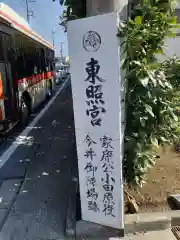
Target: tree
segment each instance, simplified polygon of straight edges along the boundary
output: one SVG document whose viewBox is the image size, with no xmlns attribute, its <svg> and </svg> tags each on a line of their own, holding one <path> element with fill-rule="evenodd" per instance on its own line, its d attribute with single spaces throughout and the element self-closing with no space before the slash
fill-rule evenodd
<svg viewBox="0 0 180 240">
<path fill-rule="evenodd" d="M 156 163 L 156 151 L 159 146 L 165 144 L 171 144 L 179 140 L 180 122 L 177 113 L 177 99 L 179 99 L 179 89 L 180 77 L 176 74 L 180 69 L 180 62 L 177 58 L 160 63 L 157 59 L 157 54 L 164 54 L 163 51 L 164 42 L 166 37 L 175 37 L 176 18 L 173 14 L 175 1 L 169 0 L 140 0 L 134 8 L 133 15 L 133 19 L 129 19 L 119 27 L 119 36 L 123 37 L 122 49 L 123 63 L 122 68 L 126 70 L 127 74 L 126 79 L 128 88 L 126 97 L 127 115 L 125 138 L 124 176 L 127 183 L 131 186 L 141 185 L 145 182 L 149 169 Z"/>
<path fill-rule="evenodd" d="M 60 24 L 63 28 L 64 26 L 64 30 L 67 31 L 67 21 L 72 20 L 79 18 L 82 18 L 86 16 L 86 0 L 59 0 L 60 4 L 65 6 L 65 9 L 60 17 Z M 57 0 L 53 0 L 54 3 Z"/>
<path fill-rule="evenodd" d="M 122 6 L 126 5 L 128 4 L 128 0 L 80 0 L 60 0 L 60 4 L 65 6 L 66 7 L 62 14 L 60 18 L 61 22 L 60 25 L 64 27 L 65 31 L 67 31 L 67 21 L 85 17 L 88 16 L 92 16 L 94 15 L 106 13 L 114 11 L 121 11 Z M 127 18 L 127 10 L 126 8 L 126 13 L 123 13 L 123 17 Z"/>
</svg>

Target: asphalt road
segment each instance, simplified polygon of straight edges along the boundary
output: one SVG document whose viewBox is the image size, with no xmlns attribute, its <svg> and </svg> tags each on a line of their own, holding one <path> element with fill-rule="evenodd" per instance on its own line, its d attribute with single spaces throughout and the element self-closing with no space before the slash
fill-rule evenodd
<svg viewBox="0 0 180 240">
<path fill-rule="evenodd" d="M 64 234 L 70 191 L 70 187 L 73 179 L 77 178 L 77 160 L 75 142 L 73 112 L 72 95 L 70 81 L 66 81 L 59 90 L 55 96 L 49 103 L 22 133 L 0 158 L 0 166 L 5 158 L 7 161 L 0 170 L 0 178 L 3 178 L 3 184 L 0 189 L 1 193 L 3 185 L 5 190 L 0 196 L 4 199 L 10 200 L 6 196 L 9 189 L 11 194 L 14 189 L 9 186 L 9 182 L 22 179 L 22 185 L 15 198 L 14 205 L 10 207 L 10 211 L 5 220 L 0 225 L 0 239 L 9 240 L 56 239 L 65 239 Z M 7 210 L 0 208 L 1 212 Z"/>
<path fill-rule="evenodd" d="M 0 137 L 0 157 L 12 143 L 19 134 L 26 128 L 28 124 L 30 124 L 33 120 L 39 113 L 48 103 L 49 101 L 46 100 L 46 101 L 39 106 L 31 115 L 27 124 L 23 126 L 20 123 L 13 128 L 5 137 Z M 58 84 L 60 85 L 56 85 L 54 89 L 53 95 L 52 97 L 54 96 L 61 86 L 63 84 Z"/>
<path fill-rule="evenodd" d="M 40 105 L 31 115 L 27 124 L 23 126 L 20 124 L 17 125 L 12 131 L 7 134 L 7 136 L 1 139 L 0 148 L 0 163 L 1 161 L 1 157 L 6 150 L 10 147 L 15 140 L 23 131 L 33 120 L 39 113 L 48 103 L 50 101 L 46 101 Z M 14 161 L 7 161 L 0 169 L 0 185 L 3 180 L 11 179 L 12 178 L 13 179 L 17 177 L 23 178 L 25 176 L 26 170 L 24 167 L 25 166 L 21 164 L 21 158 L 18 163 Z M 58 85 L 56 85 L 52 97 L 55 95 L 60 88 L 62 84 Z"/>
</svg>

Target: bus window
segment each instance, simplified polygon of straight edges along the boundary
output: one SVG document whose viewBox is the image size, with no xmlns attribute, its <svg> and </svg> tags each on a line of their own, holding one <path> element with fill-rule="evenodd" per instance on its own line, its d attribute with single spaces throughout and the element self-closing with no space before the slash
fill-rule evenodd
<svg viewBox="0 0 180 240">
<path fill-rule="evenodd" d="M 46 67 L 45 56 L 45 52 L 44 48 L 40 48 L 40 55 L 41 63 L 41 67 L 43 72 L 46 71 Z"/>
<path fill-rule="evenodd" d="M 13 58 L 13 51 L 12 42 L 12 38 L 8 37 L 5 36 L 7 35 L 4 35 L 5 39 L 4 38 L 4 43 L 6 47 L 6 53 L 8 54 L 6 54 L 8 62 L 12 62 Z"/>
<path fill-rule="evenodd" d="M 22 46 L 18 46 L 16 50 L 17 57 L 16 60 L 16 67 L 15 67 L 17 71 L 17 75 L 20 80 L 21 78 L 25 77 L 26 73 L 25 69 L 24 52 L 23 46 L 21 45 Z"/>
<path fill-rule="evenodd" d="M 35 62 L 36 64 L 35 59 L 35 57 L 34 48 L 33 48 L 30 40 L 28 39 L 22 39 L 24 40 L 23 42 L 25 47 L 24 52 L 24 56 L 25 56 L 24 60 L 25 64 L 25 77 L 28 77 L 33 75 L 34 74 Z"/>
<path fill-rule="evenodd" d="M 1 33 L 0 34 L 0 62 L 4 62 L 4 56 L 3 52 L 4 54 L 3 47 L 3 43 L 2 45 L 3 41 L 3 37 Z"/>
</svg>

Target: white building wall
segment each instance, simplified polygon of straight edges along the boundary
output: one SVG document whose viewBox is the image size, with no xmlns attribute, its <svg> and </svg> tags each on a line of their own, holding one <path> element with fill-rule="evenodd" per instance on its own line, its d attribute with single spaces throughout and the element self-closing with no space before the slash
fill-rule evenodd
<svg viewBox="0 0 180 240">
<path fill-rule="evenodd" d="M 165 41 L 165 43 L 164 52 L 167 57 L 162 56 L 160 56 L 161 61 L 162 60 L 164 60 L 168 57 L 170 57 L 170 58 L 174 56 L 180 57 L 180 29 L 177 29 L 177 36 L 174 38 L 167 38 Z M 180 25 L 180 4 L 179 2 L 176 9 L 177 21 Z"/>
<path fill-rule="evenodd" d="M 180 36 L 176 36 L 178 37 L 171 39 L 167 39 L 165 42 L 166 46 L 164 48 L 164 52 L 168 57 L 172 57 L 175 56 L 180 57 Z"/>
</svg>

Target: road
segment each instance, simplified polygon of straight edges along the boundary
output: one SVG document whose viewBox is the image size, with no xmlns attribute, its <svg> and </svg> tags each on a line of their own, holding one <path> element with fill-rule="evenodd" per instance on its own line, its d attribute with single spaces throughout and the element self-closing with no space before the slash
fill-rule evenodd
<svg viewBox="0 0 180 240">
<path fill-rule="evenodd" d="M 28 122 L 27 124 L 23 126 L 20 124 L 16 125 L 5 137 L 1 137 L 0 140 L 0 155 L 7 149 L 18 135 L 26 128 L 28 124 L 30 124 L 33 120 L 39 113 L 48 103 L 50 101 L 46 100 L 45 101 L 45 102 L 41 104 L 38 108 L 35 109 L 29 118 Z M 61 84 L 57 85 L 56 85 L 54 89 L 53 96 L 55 95 L 61 86 L 63 84 L 59 85 Z"/>
<path fill-rule="evenodd" d="M 64 239 L 65 221 L 66 222 L 68 202 L 72 180 L 77 177 L 77 162 L 76 151 L 74 143 L 74 127 L 72 97 L 70 81 L 66 81 L 64 87 L 57 91 L 56 97 L 53 102 L 49 102 L 45 108 L 47 111 L 43 109 L 39 115 L 33 119 L 33 120 L 23 132 L 9 148 L 5 147 L 6 151 L 0 156 L 0 166 L 5 159 L 7 161 L 0 170 L 0 176 L 3 181 L 0 182 L 0 239 L 7 240 L 56 239 Z"/>
<path fill-rule="evenodd" d="M 0 156 L 2 156 L 4 152 L 8 149 L 15 140 L 23 131 L 38 115 L 41 111 L 49 102 L 50 101 L 46 101 L 40 105 L 31 115 L 27 124 L 28 125 L 21 126 L 23 125 L 19 124 L 11 130 L 12 131 L 8 133 L 7 136 L 1 138 L 0 147 Z M 22 170 L 21 168 L 14 168 L 11 162 L 7 162 L 4 166 L 0 168 L 0 181 L 6 179 L 11 178 L 11 170 L 14 169 L 14 170 L 12 171 L 17 171 L 17 174 L 14 172 L 13 175 L 18 175 L 19 175 Z M 52 97 L 55 96 L 55 95 L 61 87 L 62 83 L 61 85 L 56 85 Z M 24 173 L 24 170 L 23 171 Z"/>
</svg>

